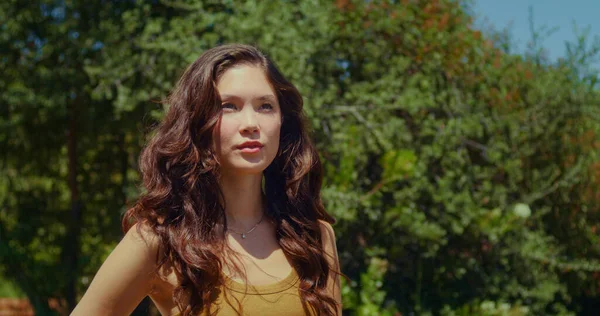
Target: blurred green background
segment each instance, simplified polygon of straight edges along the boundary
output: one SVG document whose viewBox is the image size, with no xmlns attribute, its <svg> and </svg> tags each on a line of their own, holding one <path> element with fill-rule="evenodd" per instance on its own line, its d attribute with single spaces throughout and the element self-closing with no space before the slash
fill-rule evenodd
<svg viewBox="0 0 600 316">
<path fill-rule="evenodd" d="M 448 0 L 354 1 L 169 1 L 84 1 L 78 0 L 32 1 L 4 0 L 0 4 L 0 297 L 27 299 L 37 315 L 67 314 L 85 291 L 98 268 L 122 236 L 119 219 L 140 193 L 137 157 L 152 128 L 164 113 L 161 103 L 186 66 L 205 50 L 221 43 L 239 42 L 257 45 L 270 56 L 302 93 L 325 169 L 323 196 L 326 208 L 339 220 L 335 226 L 343 272 L 352 280 L 343 285 L 344 315 L 596 315 L 600 309 L 600 156 L 600 97 L 597 68 L 593 68 L 600 46 L 585 35 L 576 36 L 564 58 L 549 61 L 535 42 L 519 55 L 510 54 L 510 39 L 500 32 L 478 30 L 473 23 L 472 1 Z M 157 314 L 146 299 L 135 315 Z"/>
</svg>

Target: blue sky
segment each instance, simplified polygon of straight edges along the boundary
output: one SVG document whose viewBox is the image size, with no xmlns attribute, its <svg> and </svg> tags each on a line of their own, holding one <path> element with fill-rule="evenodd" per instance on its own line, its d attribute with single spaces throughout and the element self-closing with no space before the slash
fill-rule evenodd
<svg viewBox="0 0 600 316">
<path fill-rule="evenodd" d="M 564 55 L 565 49 L 565 41 L 574 41 L 576 37 L 573 27 L 573 21 L 575 21 L 579 30 L 583 31 L 586 27 L 590 27 L 589 38 L 590 42 L 596 36 L 600 36 L 600 0 L 474 0 L 474 11 L 477 25 L 490 25 L 499 30 L 509 27 L 512 40 L 517 44 L 518 52 L 522 52 L 531 38 L 531 34 L 529 26 L 529 7 L 533 8 L 534 23 L 538 29 L 544 25 L 548 30 L 555 27 L 559 28 L 541 43 L 547 50 L 549 57 L 553 60 Z"/>
</svg>

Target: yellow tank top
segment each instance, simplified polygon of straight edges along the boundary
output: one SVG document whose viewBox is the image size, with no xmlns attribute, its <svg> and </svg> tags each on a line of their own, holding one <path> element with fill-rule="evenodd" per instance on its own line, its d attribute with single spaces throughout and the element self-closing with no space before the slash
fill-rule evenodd
<svg viewBox="0 0 600 316">
<path fill-rule="evenodd" d="M 224 285 L 217 298 L 211 306 L 211 311 L 218 311 L 217 315 L 222 316 L 239 315 L 237 311 L 242 315 L 247 316 L 278 316 L 282 315 L 297 316 L 306 316 L 299 294 L 299 278 L 294 268 L 292 272 L 285 278 L 273 284 L 261 285 L 247 285 L 234 281 L 226 276 Z"/>
</svg>

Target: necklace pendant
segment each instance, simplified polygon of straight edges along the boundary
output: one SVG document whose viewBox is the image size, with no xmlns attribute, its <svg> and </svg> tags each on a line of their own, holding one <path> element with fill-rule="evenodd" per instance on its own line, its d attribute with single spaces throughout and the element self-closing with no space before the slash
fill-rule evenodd
<svg viewBox="0 0 600 316">
<path fill-rule="evenodd" d="M 245 239 L 246 237 L 245 233 L 242 234 L 242 239 Z"/>
</svg>

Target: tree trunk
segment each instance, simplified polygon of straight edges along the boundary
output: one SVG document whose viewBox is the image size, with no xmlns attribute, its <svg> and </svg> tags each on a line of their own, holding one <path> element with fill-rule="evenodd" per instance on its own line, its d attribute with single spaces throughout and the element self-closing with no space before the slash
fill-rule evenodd
<svg viewBox="0 0 600 316">
<path fill-rule="evenodd" d="M 76 292 L 78 272 L 79 244 L 81 228 L 82 206 L 80 199 L 77 180 L 78 170 L 77 152 L 78 132 L 77 125 L 79 110 L 79 100 L 81 99 L 78 95 L 69 106 L 69 123 L 67 137 L 68 175 L 68 182 L 71 198 L 71 210 L 68 225 L 67 238 L 65 247 L 66 253 L 65 263 L 67 283 L 65 296 L 67 301 L 68 308 L 71 312 L 77 303 Z"/>
</svg>

